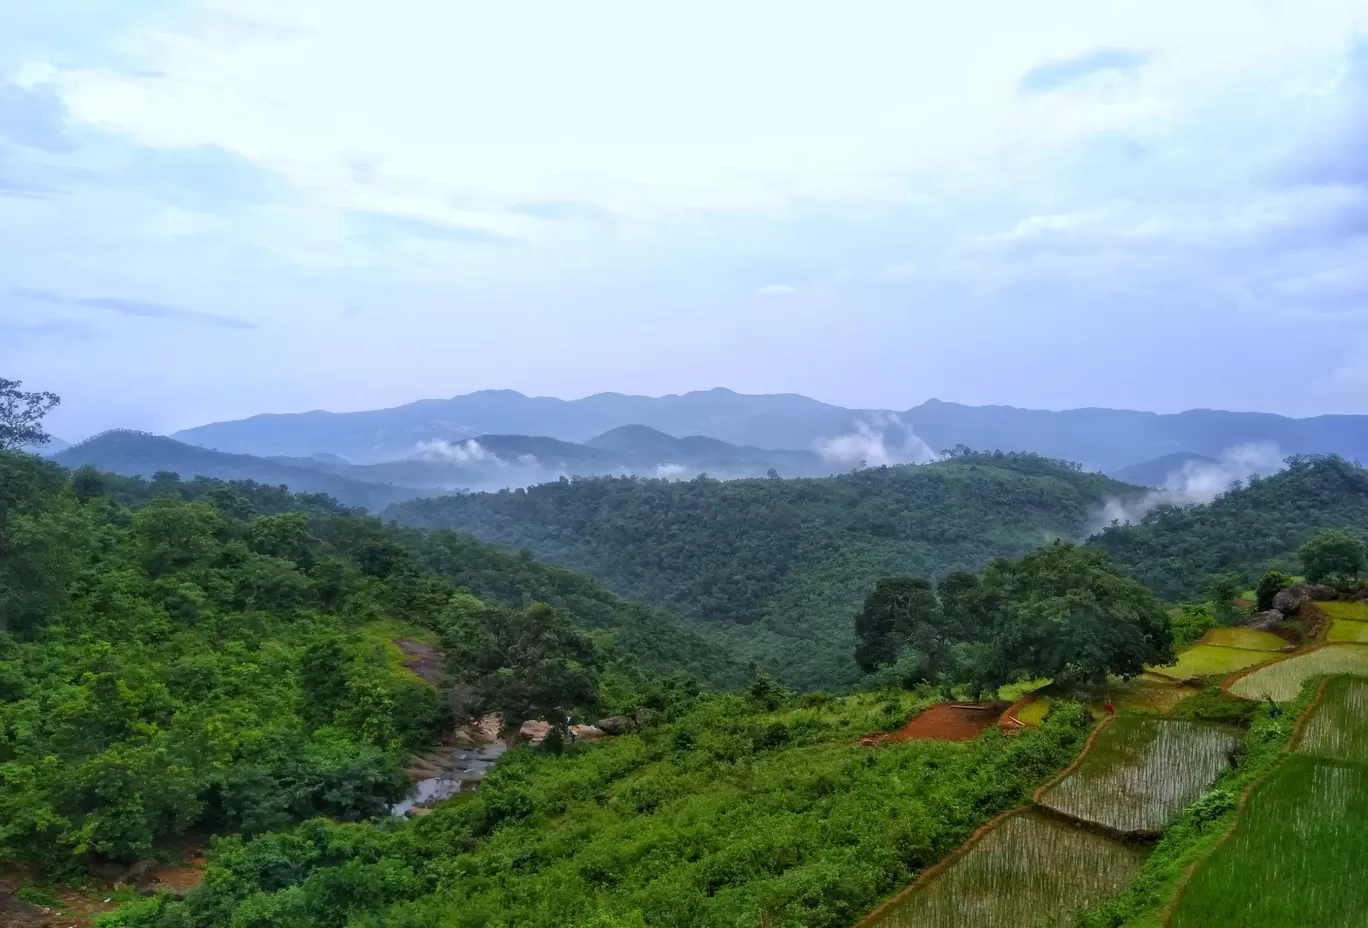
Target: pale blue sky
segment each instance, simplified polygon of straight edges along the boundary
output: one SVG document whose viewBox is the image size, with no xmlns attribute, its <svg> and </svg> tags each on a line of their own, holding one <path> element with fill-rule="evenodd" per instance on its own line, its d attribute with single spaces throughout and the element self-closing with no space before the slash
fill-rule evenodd
<svg viewBox="0 0 1368 928">
<path fill-rule="evenodd" d="M 606 390 L 656 394 L 723 385 L 747 392 L 796 391 L 848 406 L 905 408 L 928 398 L 1052 408 L 1101 405 L 1168 410 L 1205 406 L 1304 414 L 1368 410 L 1368 1 L 1192 0 L 913 3 L 470 3 L 445 0 L 48 0 L 4 5 L 0 21 L 0 374 L 65 396 L 52 430 L 75 439 L 113 425 L 165 430 L 262 411 L 369 408 L 493 387 L 570 397 Z"/>
</svg>

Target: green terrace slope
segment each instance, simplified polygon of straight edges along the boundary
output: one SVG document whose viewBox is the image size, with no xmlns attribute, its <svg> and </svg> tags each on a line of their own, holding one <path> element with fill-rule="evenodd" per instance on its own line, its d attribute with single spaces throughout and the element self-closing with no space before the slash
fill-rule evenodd
<svg viewBox="0 0 1368 928">
<path fill-rule="evenodd" d="M 515 491 L 411 501 L 389 508 L 385 516 L 416 527 L 454 529 L 587 572 L 621 594 L 662 607 L 727 634 L 738 656 L 768 666 L 799 687 L 831 687 L 854 682 L 853 616 L 878 578 L 906 574 L 937 578 L 955 570 L 978 568 L 995 557 L 1020 555 L 1058 538 L 1082 536 L 1108 497 L 1138 495 L 1139 490 L 1061 462 L 1026 454 L 965 454 L 933 465 L 871 469 L 831 478 L 670 481 L 626 478 L 563 481 Z"/>
<path fill-rule="evenodd" d="M 1368 470 L 1335 456 L 1293 457 L 1287 469 L 1267 478 L 1251 478 L 1247 486 L 1221 496 L 1208 505 L 1157 508 L 1138 524 L 1109 528 L 1090 542 L 1103 550 L 1126 573 L 1172 602 L 1203 596 L 1212 574 L 1238 569 L 1253 578 L 1271 567 L 1297 572 L 1293 555 L 1298 546 L 1321 528 L 1345 528 L 1368 534 Z"/>
</svg>

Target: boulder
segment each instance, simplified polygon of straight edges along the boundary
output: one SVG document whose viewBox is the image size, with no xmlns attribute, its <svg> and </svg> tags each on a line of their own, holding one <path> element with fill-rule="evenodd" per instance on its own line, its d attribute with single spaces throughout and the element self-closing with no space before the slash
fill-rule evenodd
<svg viewBox="0 0 1368 928">
<path fill-rule="evenodd" d="M 597 721 L 596 727 L 607 734 L 616 736 L 626 733 L 635 727 L 635 721 L 627 716 L 614 716 Z"/>
<path fill-rule="evenodd" d="M 1274 598 L 1273 607 L 1287 617 L 1296 616 L 1306 602 L 1337 600 L 1339 594 L 1334 588 L 1315 584 L 1296 584 L 1279 592 Z"/>
<path fill-rule="evenodd" d="M 1350 600 L 1357 603 L 1368 602 L 1368 587 L 1356 591 L 1350 596 Z"/>
<path fill-rule="evenodd" d="M 1265 631 L 1269 630 L 1273 625 L 1286 619 L 1285 615 L 1276 609 L 1256 613 L 1241 623 L 1242 627 Z"/>
</svg>

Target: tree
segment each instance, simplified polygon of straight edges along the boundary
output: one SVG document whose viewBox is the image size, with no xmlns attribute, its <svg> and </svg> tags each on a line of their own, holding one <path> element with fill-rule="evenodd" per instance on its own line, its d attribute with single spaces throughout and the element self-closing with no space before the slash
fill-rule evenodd
<svg viewBox="0 0 1368 928">
<path fill-rule="evenodd" d="M 1218 574 L 1212 578 L 1208 593 L 1216 619 L 1223 625 L 1230 625 L 1234 623 L 1237 614 L 1234 600 L 1240 597 L 1244 587 L 1243 578 L 1236 572 L 1228 571 Z"/>
<path fill-rule="evenodd" d="M 954 639 L 954 630 L 928 581 L 919 578 L 895 577 L 878 581 L 856 620 L 857 647 L 855 657 L 858 664 L 867 672 L 894 663 L 908 646 L 926 657 L 926 677 L 934 683 L 941 663 Z"/>
<path fill-rule="evenodd" d="M 1319 532 L 1301 546 L 1298 552 L 1306 579 L 1315 584 L 1332 577 L 1357 578 L 1364 570 L 1368 560 L 1363 537 L 1353 531 L 1342 529 L 1327 529 Z"/>
<path fill-rule="evenodd" d="M 518 611 L 487 605 L 466 592 L 455 593 L 442 615 L 445 662 L 451 704 L 458 721 L 470 721 L 495 712 L 502 716 L 503 734 L 513 743 L 524 720 L 541 719 L 564 729 L 568 713 L 594 711 L 598 701 L 598 676 L 603 657 L 591 639 L 572 625 L 567 614 L 540 602 Z"/>
<path fill-rule="evenodd" d="M 1280 571 L 1270 570 L 1262 577 L 1257 586 L 1256 591 L 1257 610 L 1261 612 L 1271 610 L 1273 606 L 1274 599 L 1278 593 L 1292 585 L 1293 581 L 1291 577 Z"/>
<path fill-rule="evenodd" d="M 47 444 L 52 439 L 41 427 L 43 417 L 60 403 L 60 398 L 51 392 L 25 392 L 20 389 L 22 382 L 0 378 L 0 450 L 15 450 Z"/>
<path fill-rule="evenodd" d="M 964 608 L 973 614 L 985 642 L 983 664 L 975 669 L 975 684 L 992 686 L 1027 677 L 1047 677 L 1062 683 L 1100 682 L 1110 675 L 1129 677 L 1142 673 L 1146 665 L 1172 662 L 1173 652 L 1168 616 L 1152 592 L 1115 572 L 1102 553 L 1058 542 L 1017 560 L 999 559 L 984 569 L 978 589 L 968 596 Z"/>
</svg>

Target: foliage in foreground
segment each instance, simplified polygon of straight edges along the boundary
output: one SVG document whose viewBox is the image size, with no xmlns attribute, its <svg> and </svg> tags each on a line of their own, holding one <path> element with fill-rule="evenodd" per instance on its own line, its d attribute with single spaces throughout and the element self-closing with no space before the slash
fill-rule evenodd
<svg viewBox="0 0 1368 928">
<path fill-rule="evenodd" d="M 519 749 L 493 769 L 475 796 L 440 806 L 429 816 L 387 827 L 310 822 L 289 834 L 217 842 L 206 881 L 183 902 L 164 898 L 135 905 L 103 921 L 102 928 L 219 928 L 227 926 L 436 928 L 440 926 L 673 926 L 848 925 L 922 869 L 940 859 L 995 813 L 1018 804 L 1076 753 L 1091 719 L 1073 703 L 1055 711 L 1042 728 L 1007 737 L 995 731 L 973 742 L 913 741 L 866 749 L 852 740 L 872 728 L 897 726 L 911 705 L 908 695 L 864 695 L 836 701 L 813 694 L 770 713 L 756 696 L 727 696 L 665 707 L 657 725 L 602 745 L 573 746 L 561 757 Z"/>
</svg>

